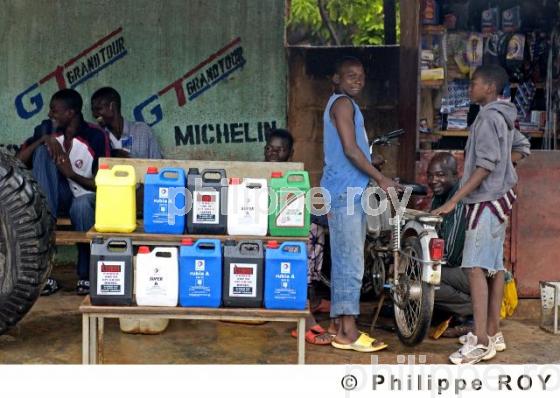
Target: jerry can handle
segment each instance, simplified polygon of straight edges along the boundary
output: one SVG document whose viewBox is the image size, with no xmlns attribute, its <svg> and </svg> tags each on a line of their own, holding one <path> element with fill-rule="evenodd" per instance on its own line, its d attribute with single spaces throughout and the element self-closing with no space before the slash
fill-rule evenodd
<svg viewBox="0 0 560 398">
<path fill-rule="evenodd" d="M 200 240 L 196 242 L 195 247 L 197 251 L 212 251 L 216 249 L 216 244 L 213 242 L 206 240 Z"/>
<path fill-rule="evenodd" d="M 167 167 L 168 168 L 162 168 L 160 171 L 159 175 L 160 175 L 162 179 L 173 181 L 179 181 L 181 178 L 181 173 L 182 169 L 175 168 L 171 168 Z M 170 177 L 166 176 L 169 174 L 173 174 L 176 176 L 174 177 Z"/>
<path fill-rule="evenodd" d="M 158 247 L 153 249 L 151 253 L 151 254 L 156 257 L 170 258 L 172 257 L 172 253 L 174 248 L 170 248 Z"/>
<path fill-rule="evenodd" d="M 134 170 L 132 166 L 126 165 L 117 165 L 112 167 L 111 172 L 114 177 L 121 177 L 119 178 L 129 177 L 131 174 L 131 169 Z"/>
<path fill-rule="evenodd" d="M 202 174 L 202 178 L 203 182 L 221 182 L 223 178 L 227 177 L 226 176 L 225 170 L 217 169 L 205 169 Z M 220 178 L 219 179 L 207 178 L 206 177 L 207 174 L 219 174 Z"/>
<path fill-rule="evenodd" d="M 258 243 L 252 242 L 244 242 L 239 245 L 239 251 L 242 252 L 258 253 L 260 251 Z"/>
<path fill-rule="evenodd" d="M 286 177 L 285 177 L 288 182 L 294 182 L 295 179 L 298 182 L 303 182 L 307 180 L 307 173 L 304 171 L 291 171 L 286 173 Z"/>
<path fill-rule="evenodd" d="M 107 250 L 111 251 L 116 251 L 120 252 L 125 251 L 130 247 L 128 242 L 126 240 L 118 238 L 108 238 L 105 243 L 105 246 Z"/>
<path fill-rule="evenodd" d="M 290 242 L 284 242 L 281 246 L 281 251 L 285 253 L 292 254 L 298 254 L 302 253 L 301 246 Z"/>
</svg>

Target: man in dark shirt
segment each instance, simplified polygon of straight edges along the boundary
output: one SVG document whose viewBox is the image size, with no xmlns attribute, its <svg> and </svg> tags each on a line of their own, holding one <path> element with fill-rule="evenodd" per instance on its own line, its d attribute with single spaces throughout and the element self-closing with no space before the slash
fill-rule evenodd
<svg viewBox="0 0 560 398">
<path fill-rule="evenodd" d="M 82 113 L 82 99 L 79 93 L 71 89 L 63 89 L 53 95 L 50 104 L 49 118 L 36 127 L 33 136 L 26 140 L 17 156 L 24 163 L 32 168 L 32 173 L 46 197 L 51 215 L 56 219 L 58 215 L 68 214 L 75 230 L 87 232 L 93 225 L 95 217 L 95 183 L 94 178 L 98 168 L 98 158 L 110 156 L 110 147 L 107 133 L 98 128 L 85 122 Z M 89 262 L 90 250 L 88 244 L 78 244 L 78 255 L 77 272 L 79 278 L 76 289 L 78 294 L 89 294 Z M 57 282 L 50 278 L 44 290 L 44 294 L 50 294 L 58 289 Z"/>
<path fill-rule="evenodd" d="M 444 216 L 443 220 L 438 233 L 445 241 L 445 251 L 447 262 L 442 268 L 442 274 L 440 287 L 435 294 L 435 308 L 460 318 L 472 317 L 472 307 L 467 273 L 461 267 L 466 225 L 463 203 L 459 203 L 454 211 Z M 443 152 L 435 154 L 430 163 L 428 169 L 428 183 L 434 194 L 431 208 L 435 209 L 439 207 L 455 194 L 459 187 L 459 182 L 456 159 L 449 152 Z"/>
</svg>

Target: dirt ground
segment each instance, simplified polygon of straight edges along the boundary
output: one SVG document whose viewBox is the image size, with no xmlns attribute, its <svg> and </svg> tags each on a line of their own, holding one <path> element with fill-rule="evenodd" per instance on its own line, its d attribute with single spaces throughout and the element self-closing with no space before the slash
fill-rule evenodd
<svg viewBox="0 0 560 398">
<path fill-rule="evenodd" d="M 295 363 L 297 358 L 296 340 L 290 336 L 292 326 L 286 323 L 270 322 L 259 326 L 210 321 L 173 320 L 162 335 L 133 335 L 122 333 L 117 320 L 105 320 L 105 363 L 116 364 L 286 364 Z M 74 294 L 73 288 L 75 283 L 74 271 L 71 266 L 56 266 L 54 276 L 61 281 L 64 289 L 49 297 L 41 297 L 28 316 L 6 335 L 0 337 L 0 364 L 81 364 L 81 316 L 77 309 L 83 298 Z M 503 322 L 503 331 L 509 348 L 487 363 L 533 364 L 560 363 L 560 335 L 556 336 L 539 329 L 540 300 L 522 300 L 515 316 Z M 403 355 L 413 355 L 416 363 L 423 362 L 430 364 L 447 363 L 447 356 L 458 347 L 455 339 L 426 340 L 421 344 L 413 348 L 402 345 L 394 332 L 376 329 L 375 337 L 388 343 L 390 347 L 373 358 L 368 354 L 338 350 L 328 346 L 317 346 L 306 344 L 306 364 L 341 364 L 354 363 L 369 364 L 372 360 L 386 364 L 397 364 L 403 360 Z M 372 305 L 365 302 L 360 320 L 363 329 L 369 329 Z M 320 323 L 326 327 L 329 319 L 323 318 Z"/>
</svg>

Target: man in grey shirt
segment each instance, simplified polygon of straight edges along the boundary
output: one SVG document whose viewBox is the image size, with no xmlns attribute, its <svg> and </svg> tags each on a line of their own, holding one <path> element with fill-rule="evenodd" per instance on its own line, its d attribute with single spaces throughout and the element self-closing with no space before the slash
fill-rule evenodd
<svg viewBox="0 0 560 398">
<path fill-rule="evenodd" d="M 148 159 L 162 159 L 161 150 L 152 130 L 145 122 L 133 122 L 125 120 L 121 113 L 121 98 L 118 92 L 112 87 L 104 87 L 99 89 L 92 95 L 91 102 L 92 115 L 100 125 L 108 131 L 112 149 L 112 156 L 119 157 L 141 158 Z"/>
</svg>

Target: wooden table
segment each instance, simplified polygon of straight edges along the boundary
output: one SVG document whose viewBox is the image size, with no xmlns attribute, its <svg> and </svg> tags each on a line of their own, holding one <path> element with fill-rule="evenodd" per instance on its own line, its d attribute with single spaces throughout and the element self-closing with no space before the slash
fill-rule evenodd
<svg viewBox="0 0 560 398">
<path fill-rule="evenodd" d="M 309 309 L 301 310 L 270 310 L 259 308 L 204 308 L 170 307 L 122 306 L 95 306 L 91 304 L 90 298 L 88 295 L 78 309 L 82 314 L 82 364 L 89 364 L 103 363 L 104 329 L 104 318 L 119 318 L 124 316 L 135 319 L 157 318 L 174 319 L 215 320 L 293 322 L 297 323 L 297 338 L 298 364 L 305 364 L 305 318 L 310 314 Z"/>
</svg>

